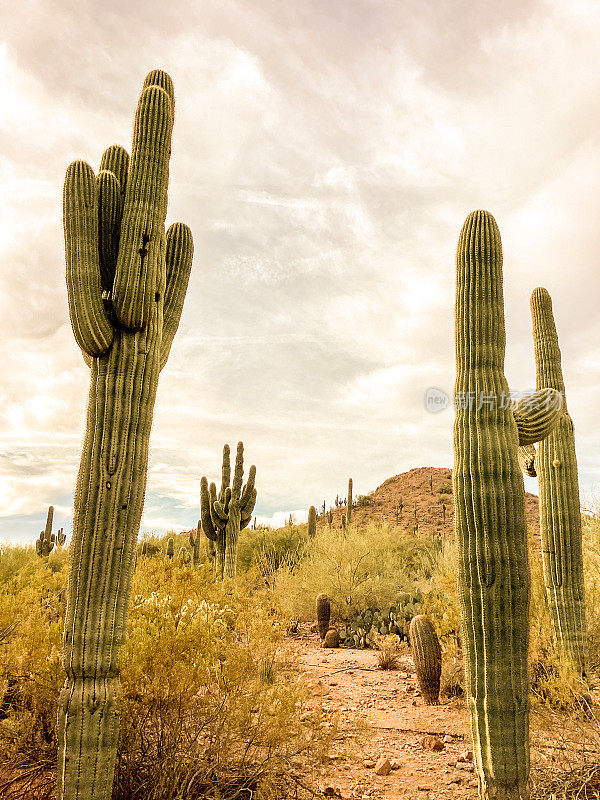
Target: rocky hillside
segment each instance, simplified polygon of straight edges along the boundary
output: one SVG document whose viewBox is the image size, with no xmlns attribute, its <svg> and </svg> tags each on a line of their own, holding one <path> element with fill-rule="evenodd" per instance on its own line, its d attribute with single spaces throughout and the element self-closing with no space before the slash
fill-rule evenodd
<svg viewBox="0 0 600 800">
<path fill-rule="evenodd" d="M 417 526 L 419 532 L 442 536 L 453 534 L 453 501 L 450 468 L 419 467 L 387 479 L 377 489 L 367 496 L 356 498 L 352 513 L 354 522 L 359 525 L 371 522 L 385 521 L 392 524 L 397 524 L 409 531 L 413 531 Z M 539 526 L 538 497 L 529 493 L 525 493 L 526 517 L 529 525 L 538 532 Z M 334 526 L 341 526 L 341 516 L 346 513 L 346 507 L 342 506 L 334 510 Z M 319 516 L 318 525 L 327 525 L 327 517 Z"/>
</svg>

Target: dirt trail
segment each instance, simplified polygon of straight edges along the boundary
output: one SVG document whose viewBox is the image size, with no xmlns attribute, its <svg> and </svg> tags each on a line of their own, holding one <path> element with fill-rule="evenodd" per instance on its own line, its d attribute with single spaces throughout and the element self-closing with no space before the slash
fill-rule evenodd
<svg viewBox="0 0 600 800">
<path fill-rule="evenodd" d="M 314 679 L 314 702 L 321 706 L 331 721 L 337 720 L 338 734 L 331 752 L 331 762 L 322 768 L 318 783 L 325 794 L 346 798 L 440 800 L 444 798 L 477 798 L 477 783 L 472 763 L 458 760 L 462 753 L 471 749 L 468 716 L 464 703 L 457 699 L 438 706 L 425 706 L 420 696 L 411 656 L 401 657 L 399 670 L 385 671 L 378 668 L 376 653 L 371 650 L 323 649 L 317 636 L 304 625 L 296 641 L 300 665 Z M 375 763 L 381 755 L 387 757 L 395 768 L 386 776 L 375 775 Z M 422 738 L 432 734 L 442 742 L 443 750 L 436 752 L 423 748 Z"/>
</svg>

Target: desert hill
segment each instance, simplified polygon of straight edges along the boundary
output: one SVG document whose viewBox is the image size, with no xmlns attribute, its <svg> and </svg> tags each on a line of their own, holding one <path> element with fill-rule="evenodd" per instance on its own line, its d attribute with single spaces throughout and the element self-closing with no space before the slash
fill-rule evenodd
<svg viewBox="0 0 600 800">
<path fill-rule="evenodd" d="M 411 532 L 417 527 L 419 533 L 428 533 L 439 536 L 452 535 L 454 514 L 451 478 L 452 472 L 450 468 L 419 467 L 387 479 L 378 488 L 368 495 L 355 497 L 352 513 L 352 521 L 358 525 L 382 521 L 398 525 Z M 539 528 L 538 496 L 525 492 L 525 509 L 528 525 L 537 532 Z M 333 525 L 341 527 L 341 517 L 347 510 L 345 505 L 333 509 Z M 318 526 L 328 525 L 327 514 L 318 517 Z"/>
</svg>

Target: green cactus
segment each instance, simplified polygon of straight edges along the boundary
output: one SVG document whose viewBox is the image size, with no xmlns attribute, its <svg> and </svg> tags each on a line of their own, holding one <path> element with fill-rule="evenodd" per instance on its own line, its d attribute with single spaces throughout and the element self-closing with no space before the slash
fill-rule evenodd
<svg viewBox="0 0 600 800">
<path fill-rule="evenodd" d="M 39 557 L 47 557 L 54 548 L 55 540 L 55 536 L 52 532 L 54 507 L 50 506 L 48 510 L 45 530 L 40 533 L 40 536 L 36 542 L 36 552 Z"/>
<path fill-rule="evenodd" d="M 181 546 L 178 553 L 178 561 L 181 566 L 189 566 L 192 562 L 192 558 L 191 554 L 185 546 Z"/>
<path fill-rule="evenodd" d="M 573 660 L 575 666 L 581 674 L 585 674 L 586 656 L 586 624 L 582 548 L 581 517 L 577 465 L 573 423 L 566 406 L 560 351 L 550 295 L 544 288 L 536 288 L 531 297 L 531 305 L 536 366 L 536 386 L 551 386 L 562 396 L 563 414 L 556 429 L 539 444 L 535 458 L 535 470 L 539 478 L 540 502 L 540 525 L 543 559 L 543 570 L 554 635 L 561 651 Z"/>
<path fill-rule="evenodd" d="M 514 415 L 497 399 L 510 396 L 504 373 L 505 334 L 502 279 L 502 253 L 500 235 L 496 222 L 490 213 L 478 210 L 468 216 L 461 231 L 457 249 L 456 326 L 455 336 L 457 369 L 455 401 L 453 493 L 459 553 L 458 581 L 464 642 L 467 697 L 481 797 L 516 800 L 527 797 L 529 769 L 529 711 L 527 659 L 529 624 L 530 576 L 527 555 L 523 480 L 518 463 L 518 435 Z"/>
<path fill-rule="evenodd" d="M 531 444 L 532 445 L 520 446 L 518 452 L 518 459 L 520 467 L 523 473 L 530 477 L 536 477 L 537 473 L 535 469 L 535 459 L 536 451 L 535 446 Z"/>
<path fill-rule="evenodd" d="M 169 537 L 167 541 L 166 550 L 165 554 L 167 558 L 172 559 L 173 559 L 175 552 L 174 545 L 174 541 L 173 537 Z"/>
<path fill-rule="evenodd" d="M 308 535 L 311 539 L 315 538 L 316 534 L 317 518 L 316 511 L 315 507 L 311 505 L 309 509 L 308 520 Z"/>
<path fill-rule="evenodd" d="M 440 681 L 442 664 L 442 656 L 440 643 L 434 627 L 430 619 L 424 615 L 417 615 L 412 619 L 409 629 L 409 637 L 417 678 L 422 696 L 427 705 L 435 705 L 439 704 Z"/>
<path fill-rule="evenodd" d="M 200 555 L 202 538 L 201 533 L 202 529 L 201 524 L 201 520 L 198 520 L 196 533 L 192 529 L 189 533 L 189 541 L 192 553 L 192 562 L 194 567 L 197 568 L 200 566 Z"/>
<path fill-rule="evenodd" d="M 237 563 L 237 544 L 240 530 L 244 529 L 251 521 L 257 494 L 255 487 L 256 466 L 251 465 L 247 483 L 243 487 L 243 442 L 238 442 L 233 482 L 231 486 L 230 452 L 229 446 L 225 444 L 223 452 L 222 483 L 218 498 L 215 484 L 211 483 L 209 488 L 206 476 L 201 479 L 201 510 L 202 528 L 206 536 L 215 543 L 216 555 L 216 578 L 221 581 L 224 577 L 235 579 Z"/>
<path fill-rule="evenodd" d="M 529 446 L 546 438 L 557 426 L 564 412 L 561 393 L 552 388 L 542 388 L 534 393 L 514 403 L 513 412 L 517 428 L 519 447 Z"/>
<path fill-rule="evenodd" d="M 347 509 L 346 520 L 349 525 L 352 519 L 352 496 L 353 482 L 351 476 L 349 479 L 348 486 Z"/>
<path fill-rule="evenodd" d="M 335 627 L 330 627 L 327 631 L 323 639 L 322 648 L 338 648 L 340 643 L 340 637 L 338 632 Z"/>
<path fill-rule="evenodd" d="M 320 593 L 316 598 L 316 613 L 319 635 L 322 640 L 324 639 L 330 625 L 330 612 L 331 614 L 330 602 L 326 594 Z"/>
<path fill-rule="evenodd" d="M 56 537 L 56 542 L 58 546 L 62 547 L 65 543 L 67 538 L 62 527 L 58 530 Z"/>
<path fill-rule="evenodd" d="M 63 198 L 67 285 L 70 315 L 74 336 L 91 371 L 86 430 L 75 496 L 73 541 L 64 636 L 64 663 L 67 678 L 59 701 L 57 800 L 110 800 L 119 730 L 119 651 L 125 635 L 136 544 L 145 493 L 149 438 L 159 373 L 165 364 L 179 322 L 191 266 L 193 245 L 190 230 L 179 222 L 164 230 L 174 105 L 173 84 L 167 73 L 155 69 L 146 77 L 136 112 L 131 160 L 124 148 L 114 145 L 105 150 L 97 178 L 88 164 L 77 160 L 67 169 Z"/>
</svg>

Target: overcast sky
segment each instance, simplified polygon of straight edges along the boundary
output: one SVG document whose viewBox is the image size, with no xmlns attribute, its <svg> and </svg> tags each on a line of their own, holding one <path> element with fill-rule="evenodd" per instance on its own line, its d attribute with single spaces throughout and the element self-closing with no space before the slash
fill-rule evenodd
<svg viewBox="0 0 600 800">
<path fill-rule="evenodd" d="M 570 408 L 576 428 L 582 497 L 587 501 L 600 486 L 600 317 L 598 313 L 600 234 L 600 6 L 595 0 L 426 2 L 422 0 L 124 0 L 104 2 L 25 0 L 0 5 L 0 438 L 0 539 L 35 540 L 51 502 L 68 532 L 90 378 L 71 333 L 65 291 L 61 196 L 65 168 L 80 157 L 97 169 L 102 149 L 115 142 L 130 146 L 133 113 L 145 74 L 154 66 L 167 70 L 174 80 L 176 101 L 167 221 L 184 220 L 194 232 L 195 256 L 181 324 L 159 386 L 151 443 L 148 487 L 142 530 L 184 529 L 197 521 L 200 477 L 218 478 L 223 443 L 244 440 L 247 462 L 257 464 L 258 517 L 301 510 L 344 493 L 350 473 L 357 493 L 368 493 L 388 477 L 416 466 L 451 466 L 453 412 L 426 413 L 423 397 L 430 385 L 451 391 L 454 378 L 453 325 L 455 247 L 463 219 L 475 207 L 493 212 L 503 233 L 507 327 L 507 377 L 513 391 L 535 386 L 529 296 L 534 286 L 545 285 L 553 297 Z"/>
</svg>

